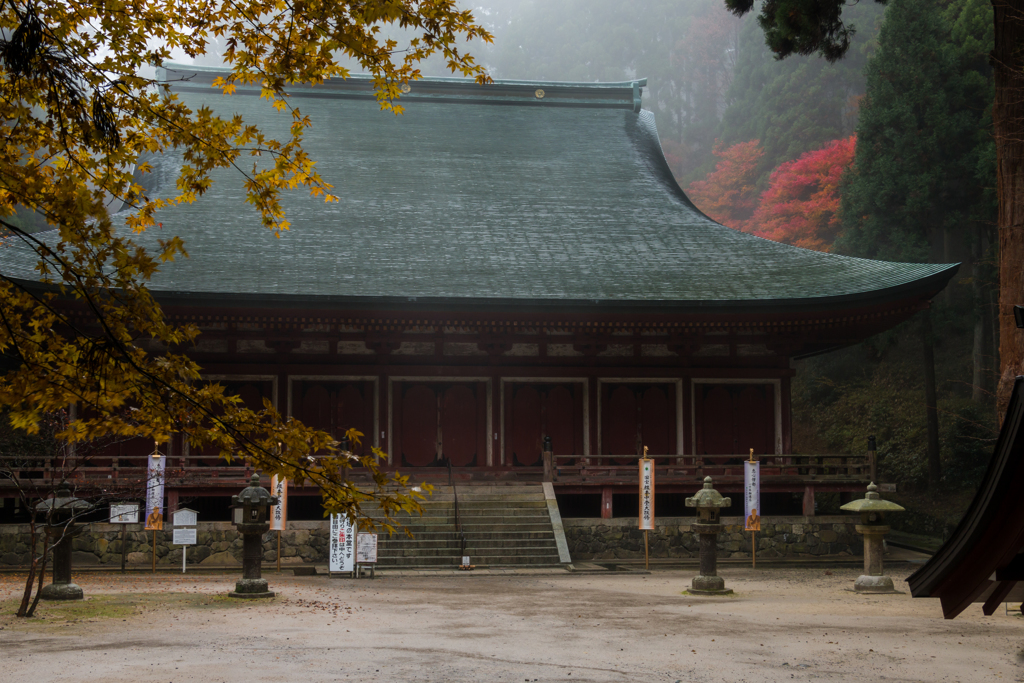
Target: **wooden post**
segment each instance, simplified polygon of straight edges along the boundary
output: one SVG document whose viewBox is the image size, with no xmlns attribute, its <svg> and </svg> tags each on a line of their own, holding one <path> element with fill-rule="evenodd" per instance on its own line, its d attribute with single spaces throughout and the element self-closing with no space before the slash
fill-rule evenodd
<svg viewBox="0 0 1024 683">
<path fill-rule="evenodd" d="M 648 534 L 649 533 L 646 529 L 644 532 L 645 556 L 645 570 L 649 571 L 649 557 Z"/>
<path fill-rule="evenodd" d="M 281 570 L 281 537 L 282 531 L 278 529 L 277 538 L 277 571 L 280 572 Z"/>
<path fill-rule="evenodd" d="M 152 573 L 155 573 L 156 557 L 156 536 L 157 532 L 154 528 L 153 532 L 152 549 Z"/>
<path fill-rule="evenodd" d="M 122 531 L 121 534 L 121 573 L 124 574 L 126 569 L 126 524 L 121 524 Z"/>
<path fill-rule="evenodd" d="M 756 569 L 756 531 L 752 531 L 752 568 Z"/>
</svg>

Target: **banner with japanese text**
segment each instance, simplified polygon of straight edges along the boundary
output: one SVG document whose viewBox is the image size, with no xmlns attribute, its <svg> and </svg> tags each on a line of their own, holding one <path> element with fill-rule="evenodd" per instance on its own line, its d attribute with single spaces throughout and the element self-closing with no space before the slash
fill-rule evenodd
<svg viewBox="0 0 1024 683">
<path fill-rule="evenodd" d="M 745 531 L 760 531 L 760 518 L 761 514 L 760 497 L 760 489 L 759 462 L 744 461 L 744 499 Z"/>
<path fill-rule="evenodd" d="M 278 497 L 280 503 L 270 507 L 270 529 L 280 531 L 286 530 L 287 518 L 287 498 L 288 484 L 287 479 L 273 475 L 271 478 L 271 494 Z"/>
<path fill-rule="evenodd" d="M 352 524 L 347 515 L 341 514 L 332 514 L 330 525 L 331 534 L 330 545 L 329 572 L 354 572 L 355 548 L 355 531 Z"/>
<path fill-rule="evenodd" d="M 645 457 L 639 460 L 640 501 L 639 524 L 639 530 L 654 530 L 655 526 L 654 493 L 654 460 Z"/>
<path fill-rule="evenodd" d="M 156 450 L 148 458 L 146 494 L 146 507 L 145 530 L 163 530 L 163 523 L 164 476 L 166 465 L 166 458 Z"/>
</svg>

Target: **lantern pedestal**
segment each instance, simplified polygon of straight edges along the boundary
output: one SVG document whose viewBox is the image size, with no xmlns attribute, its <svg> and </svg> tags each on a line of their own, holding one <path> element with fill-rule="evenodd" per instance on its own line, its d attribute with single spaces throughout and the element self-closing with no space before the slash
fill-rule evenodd
<svg viewBox="0 0 1024 683">
<path fill-rule="evenodd" d="M 698 524 L 693 525 L 693 530 L 699 534 L 699 575 L 693 578 L 688 593 L 698 595 L 725 595 L 733 593 L 732 589 L 726 589 L 724 579 L 717 575 L 717 538 L 723 527 L 721 524 Z"/>
<path fill-rule="evenodd" d="M 883 539 L 890 529 L 890 526 L 868 525 L 856 525 L 855 530 L 864 536 L 864 574 L 855 581 L 854 588 L 855 592 L 874 593 L 892 593 L 896 592 L 893 581 L 890 577 L 883 574 Z"/>
<path fill-rule="evenodd" d="M 83 590 L 76 584 L 71 581 L 72 563 L 72 538 L 70 533 L 65 533 L 65 529 L 57 528 L 55 533 L 64 533 L 62 537 L 53 548 L 53 564 L 52 569 L 53 581 L 48 585 L 44 586 L 40 592 L 40 600 L 79 600 L 84 599 Z"/>
</svg>

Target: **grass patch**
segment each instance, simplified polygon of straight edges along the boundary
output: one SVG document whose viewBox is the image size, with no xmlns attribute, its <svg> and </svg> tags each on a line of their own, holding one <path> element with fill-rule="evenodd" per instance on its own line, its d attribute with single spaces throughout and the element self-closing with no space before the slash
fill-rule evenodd
<svg viewBox="0 0 1024 683">
<path fill-rule="evenodd" d="M 32 619 L 19 619 L 15 615 L 20 604 L 20 598 L 0 602 L 0 627 L 36 624 L 56 624 L 61 625 L 112 620 L 125 620 L 154 612 L 177 609 L 184 610 L 224 609 L 244 606 L 245 601 L 230 598 L 226 595 L 185 593 L 127 593 L 123 594 L 88 596 L 80 601 L 40 601 Z"/>
</svg>

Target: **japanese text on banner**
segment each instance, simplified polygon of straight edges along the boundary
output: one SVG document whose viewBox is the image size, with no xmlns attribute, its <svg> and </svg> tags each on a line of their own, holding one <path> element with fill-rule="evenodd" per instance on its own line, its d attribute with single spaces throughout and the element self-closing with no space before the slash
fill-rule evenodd
<svg viewBox="0 0 1024 683">
<path fill-rule="evenodd" d="M 331 532 L 329 566 L 329 572 L 354 572 L 355 548 L 355 531 L 352 524 L 347 515 L 341 514 L 331 514 Z"/>
<path fill-rule="evenodd" d="M 654 495 L 654 465 L 653 460 L 644 458 L 639 461 L 640 465 L 640 503 L 639 530 L 653 530 L 655 526 Z"/>
<path fill-rule="evenodd" d="M 287 522 L 287 497 L 288 483 L 286 479 L 273 475 L 271 478 L 271 494 L 279 498 L 279 504 L 270 507 L 270 530 L 285 531 Z"/>
<path fill-rule="evenodd" d="M 745 461 L 744 466 L 744 498 L 745 530 L 750 531 L 760 531 L 760 518 L 761 514 L 760 497 L 760 491 L 759 462 L 753 462 Z"/>
</svg>

